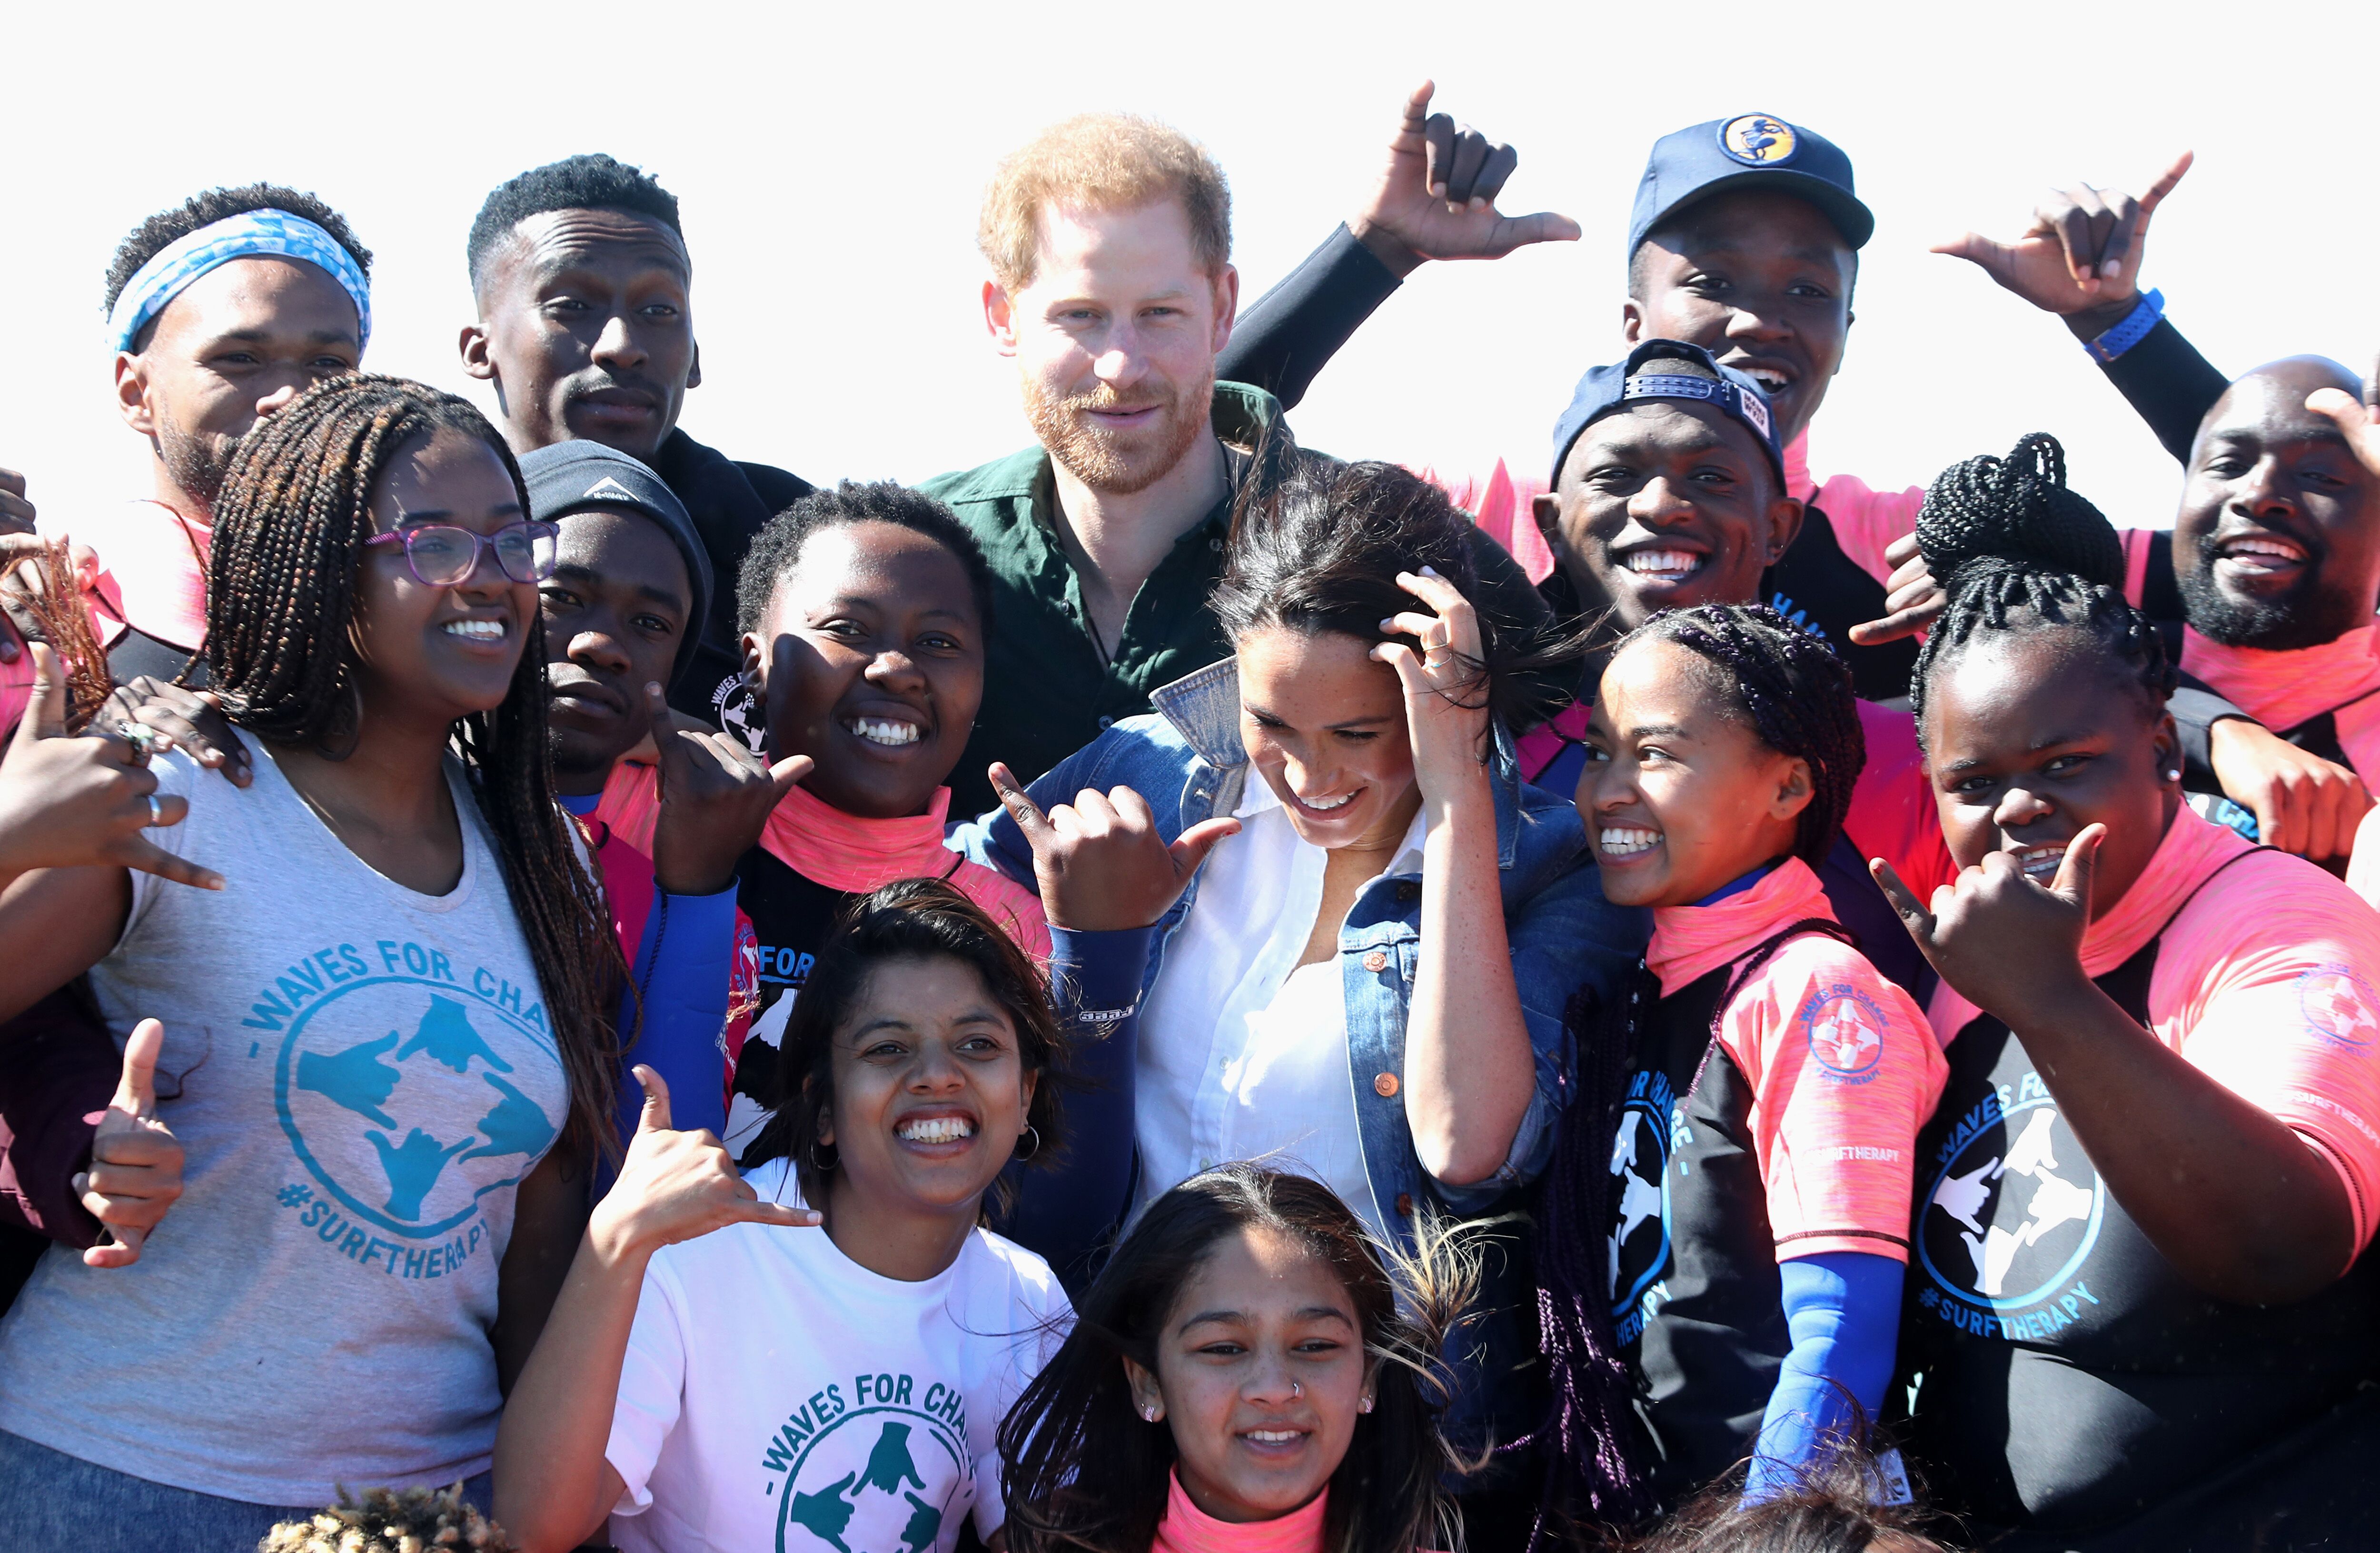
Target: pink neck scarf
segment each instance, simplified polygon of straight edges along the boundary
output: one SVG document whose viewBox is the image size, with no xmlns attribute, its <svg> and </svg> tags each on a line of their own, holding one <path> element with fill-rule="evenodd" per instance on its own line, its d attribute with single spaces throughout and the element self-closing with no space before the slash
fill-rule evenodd
<svg viewBox="0 0 2380 1553">
<path fill-rule="evenodd" d="M 2274 651 L 2222 645 L 2191 629 L 2186 631 L 2180 666 L 2277 733 L 2380 688 L 2380 627 L 2366 625 L 2316 647 L 2288 651 Z"/>
<path fill-rule="evenodd" d="M 1706 974 L 1741 957 L 1772 934 L 1795 922 L 1813 917 L 1836 919 L 1816 874 L 1798 857 L 1790 857 L 1752 888 L 1710 905 L 1655 907 L 1653 931 L 1646 953 L 1646 965 L 1660 980 L 1662 997 L 1668 997 Z"/>
<path fill-rule="evenodd" d="M 1305 1506 L 1273 1520 L 1236 1523 L 1220 1521 L 1204 1513 L 1191 1501 L 1177 1474 L 1171 1474 L 1168 1505 L 1151 1547 L 1151 1553 L 1320 1553 L 1328 1498 L 1327 1488 Z"/>
<path fill-rule="evenodd" d="M 2165 928 L 2193 892 L 2218 867 L 2253 846 L 2227 827 L 2204 819 L 2184 805 L 2178 811 L 2143 873 L 2122 897 L 2087 926 L 2080 954 L 2084 974 L 2096 978 L 2125 964 Z M 1980 1012 L 1945 983 L 1939 986 L 1928 1009 L 1930 1022 L 1946 1044 Z"/>
</svg>

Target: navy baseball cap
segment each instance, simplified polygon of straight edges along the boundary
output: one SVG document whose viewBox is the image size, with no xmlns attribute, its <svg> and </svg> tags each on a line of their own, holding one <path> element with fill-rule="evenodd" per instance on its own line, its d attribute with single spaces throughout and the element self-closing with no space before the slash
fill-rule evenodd
<svg viewBox="0 0 2380 1553">
<path fill-rule="evenodd" d="M 1770 403 L 1756 381 L 1740 370 L 1719 365 L 1705 347 L 1672 340 L 1656 339 L 1638 344 L 1623 363 L 1592 368 L 1580 380 L 1572 401 L 1555 427 L 1552 484 L 1559 486 L 1562 467 L 1574 442 L 1591 423 L 1638 400 L 1666 400 L 1707 403 L 1751 430 L 1781 481 L 1786 478 Z M 1645 373 L 1639 370 L 1645 363 L 1682 359 L 1710 369 L 1713 378 L 1677 373 Z"/>
<path fill-rule="evenodd" d="M 693 594 L 692 605 L 673 666 L 672 681 L 682 674 L 700 639 L 709 613 L 714 584 L 710 560 L 686 508 L 662 479 L 643 462 L 601 443 L 583 439 L 564 442 L 531 451 L 517 460 L 529 493 L 532 517 L 548 522 L 589 509 L 615 508 L 642 514 L 662 528 L 684 557 Z"/>
<path fill-rule="evenodd" d="M 1826 213 L 1852 249 L 1862 248 L 1874 234 L 1874 214 L 1855 195 L 1852 163 L 1841 150 L 1822 136 L 1769 114 L 1748 114 L 1678 130 L 1657 140 L 1638 188 L 1626 248 L 1632 259 L 1650 230 L 1672 213 L 1695 201 L 1732 189 L 1767 188 L 1806 200 Z"/>
</svg>

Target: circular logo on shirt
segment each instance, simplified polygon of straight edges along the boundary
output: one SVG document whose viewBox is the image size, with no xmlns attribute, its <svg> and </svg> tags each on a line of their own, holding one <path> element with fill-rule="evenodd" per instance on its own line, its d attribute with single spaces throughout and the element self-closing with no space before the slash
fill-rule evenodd
<svg viewBox="0 0 2380 1553">
<path fill-rule="evenodd" d="M 315 1183 L 361 1224 L 415 1240 L 443 1237 L 475 1217 L 482 1195 L 516 1184 L 552 1143 L 560 1124 L 534 1096 L 567 1092 L 559 1058 L 546 1032 L 537 988 L 515 988 L 484 968 L 455 966 L 444 953 L 383 941 L 374 946 L 325 951 L 282 978 L 285 996 L 301 972 L 322 983 L 319 1000 L 304 1006 L 285 1031 L 275 1070 L 275 1104 L 285 1134 Z M 419 975 L 374 975 L 366 956 L 384 956 Z"/>
<path fill-rule="evenodd" d="M 2024 1311 L 2065 1296 L 2097 1237 L 2104 1216 L 2104 1193 L 2095 1169 L 2034 1074 L 2015 1086 L 2020 1103 L 2002 1110 L 1999 1092 L 1990 1092 L 1953 1131 L 1944 1162 L 1923 1202 L 1914 1250 L 1936 1289 L 1921 1292 L 1921 1300 L 1951 1320 L 1965 1319 L 1943 1295 L 1995 1314 Z"/>
<path fill-rule="evenodd" d="M 832 1382 L 810 1394 L 767 1441 L 760 1462 L 780 1499 L 776 1547 L 780 1553 L 924 1553 L 950 1546 L 975 1497 L 974 1462 L 965 1440 L 965 1401 L 959 1391 L 939 1381 L 886 1372 Z"/>
<path fill-rule="evenodd" d="M 738 673 L 722 679 L 710 697 L 715 719 L 723 731 L 744 743 L 754 754 L 766 757 L 765 715 L 759 697 L 746 677 Z"/>
<path fill-rule="evenodd" d="M 2335 1045 L 2358 1049 L 2369 1045 L 2380 1032 L 2380 1018 L 2374 1012 L 2380 1003 L 2369 983 L 2351 967 L 2342 965 L 2322 965 L 2301 974 L 2295 984 L 2300 1006 L 2309 1030 Z"/>
<path fill-rule="evenodd" d="M 1676 1098 L 1665 1074 L 1643 1071 L 1634 1075 L 1621 1113 L 1610 1161 L 1614 1219 L 1609 1243 L 1612 1313 L 1618 1341 L 1624 1345 L 1640 1334 L 1645 1318 L 1658 1302 L 1653 1292 L 1670 1263 L 1668 1165 L 1671 1146 L 1671 1115 Z"/>
<path fill-rule="evenodd" d="M 1798 150 L 1798 134 L 1791 125 L 1772 115 L 1755 114 L 1740 116 L 1726 123 L 1719 131 L 1719 146 L 1730 158 L 1749 166 L 1779 165 L 1791 161 Z"/>
<path fill-rule="evenodd" d="M 1876 1076 L 1881 1062 L 1887 1020 L 1879 1004 L 1864 990 L 1851 984 L 1838 984 L 1813 989 L 1796 1017 L 1815 1060 L 1828 1078 L 1854 1084 L 1865 1084 Z"/>
</svg>

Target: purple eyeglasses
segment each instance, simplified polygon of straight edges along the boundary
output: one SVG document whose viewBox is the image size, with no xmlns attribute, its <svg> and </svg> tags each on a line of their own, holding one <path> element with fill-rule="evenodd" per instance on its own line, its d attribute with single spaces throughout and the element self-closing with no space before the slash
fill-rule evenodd
<svg viewBox="0 0 2380 1553">
<path fill-rule="evenodd" d="M 489 537 L 457 526 L 429 524 L 375 535 L 364 541 L 367 546 L 403 543 L 410 570 L 425 587 L 454 587 L 464 583 L 476 572 L 482 549 L 492 551 L 504 576 L 517 583 L 540 582 L 552 576 L 557 563 L 557 526 L 550 521 L 524 520 L 506 525 Z"/>
</svg>

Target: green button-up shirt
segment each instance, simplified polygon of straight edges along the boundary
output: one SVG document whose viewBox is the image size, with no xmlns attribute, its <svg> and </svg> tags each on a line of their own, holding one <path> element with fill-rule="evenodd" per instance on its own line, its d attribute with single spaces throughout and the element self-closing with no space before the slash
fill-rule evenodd
<svg viewBox="0 0 2380 1553">
<path fill-rule="evenodd" d="M 1059 509 L 1051 457 L 1038 445 L 977 468 L 936 477 L 918 488 L 948 504 L 980 543 L 995 577 L 994 608 L 983 701 L 975 732 L 951 781 L 953 819 L 985 811 L 996 802 L 985 769 L 999 758 L 1028 783 L 1090 741 L 1112 722 L 1150 711 L 1148 693 L 1225 656 L 1232 650 L 1206 601 L 1221 574 L 1234 489 L 1182 536 L 1132 599 L 1113 659 L 1103 660 L 1093 636 L 1077 574 L 1063 547 L 1056 519 Z M 1243 383 L 1217 382 L 1213 398 L 1213 429 L 1228 449 L 1245 454 L 1282 411 L 1273 395 Z M 1476 555 L 1484 596 L 1507 618 L 1543 620 L 1547 611 L 1515 562 L 1483 533 Z M 1234 488 L 1249 460 L 1236 455 L 1230 461 Z"/>
</svg>

